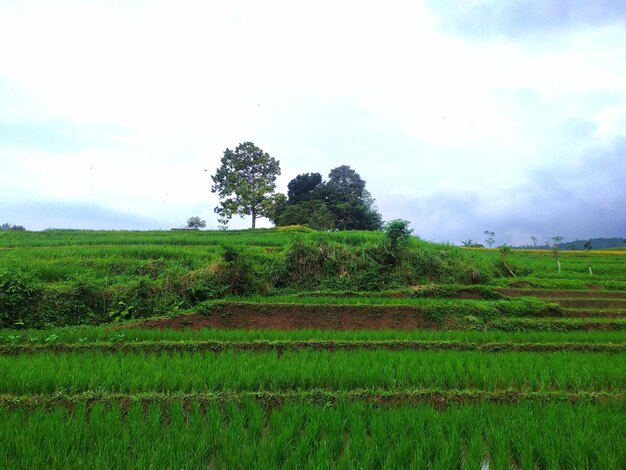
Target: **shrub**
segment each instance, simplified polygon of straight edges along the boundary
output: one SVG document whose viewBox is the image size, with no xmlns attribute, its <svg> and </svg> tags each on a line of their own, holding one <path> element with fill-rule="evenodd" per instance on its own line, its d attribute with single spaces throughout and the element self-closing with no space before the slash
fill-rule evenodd
<svg viewBox="0 0 626 470">
<path fill-rule="evenodd" d="M 41 293 L 41 284 L 31 275 L 18 270 L 0 272 L 0 326 L 6 327 L 22 326 L 28 324 L 28 317 L 35 309 Z"/>
</svg>

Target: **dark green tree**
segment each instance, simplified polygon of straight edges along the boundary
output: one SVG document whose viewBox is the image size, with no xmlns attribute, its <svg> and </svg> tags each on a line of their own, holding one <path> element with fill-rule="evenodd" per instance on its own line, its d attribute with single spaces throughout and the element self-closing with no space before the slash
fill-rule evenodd
<svg viewBox="0 0 626 470">
<path fill-rule="evenodd" d="M 328 182 L 322 188 L 321 192 L 328 207 L 335 216 L 336 227 L 340 230 L 380 230 L 382 226 L 382 218 L 374 206 L 374 200 L 365 188 L 366 182 L 352 169 L 345 164 L 330 171 Z"/>
<path fill-rule="evenodd" d="M 297 176 L 288 183 L 288 199 L 290 204 L 297 204 L 304 201 L 308 201 L 316 197 L 316 189 L 319 190 L 322 185 L 322 178 L 320 173 L 304 173 Z"/>
<path fill-rule="evenodd" d="M 256 218 L 261 217 L 272 217 L 275 201 L 275 182 L 280 173 L 280 163 L 257 147 L 251 142 L 244 142 L 236 147 L 234 151 L 227 148 L 221 160 L 221 165 L 212 177 L 213 183 L 211 191 L 218 194 L 220 198 L 220 206 L 216 207 L 215 211 L 220 217 L 220 223 L 226 225 L 233 215 L 238 215 L 242 217 L 248 215 L 252 216 L 252 228 L 256 228 Z"/>
</svg>

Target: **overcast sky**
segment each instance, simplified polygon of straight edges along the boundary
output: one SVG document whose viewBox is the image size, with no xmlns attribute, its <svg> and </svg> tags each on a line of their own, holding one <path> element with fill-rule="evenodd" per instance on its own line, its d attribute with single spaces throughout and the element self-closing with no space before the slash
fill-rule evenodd
<svg viewBox="0 0 626 470">
<path fill-rule="evenodd" d="M 626 235 L 626 1 L 544 0 L 317 1 L 313 2 L 241 1 L 0 1 L 0 223 L 22 224 L 28 228 L 163 229 L 184 225 L 189 216 L 202 216 L 210 229 L 218 225 L 213 209 L 219 201 L 210 191 L 212 176 L 225 149 L 249 140 L 280 161 L 282 171 L 277 190 L 285 192 L 288 181 L 301 172 L 319 172 L 326 177 L 332 168 L 346 163 L 363 177 L 385 220 L 407 218 L 421 238 L 458 244 L 469 238 L 482 242 L 484 230 L 496 231 L 496 243 L 529 244 L 533 234 L 541 242 L 559 234 L 567 240 Z M 249 220 L 233 218 L 231 227 L 249 227 Z"/>
</svg>

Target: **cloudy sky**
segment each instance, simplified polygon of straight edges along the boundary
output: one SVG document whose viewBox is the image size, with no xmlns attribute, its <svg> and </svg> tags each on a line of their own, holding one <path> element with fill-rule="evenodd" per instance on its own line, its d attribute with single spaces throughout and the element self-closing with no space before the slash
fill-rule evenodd
<svg viewBox="0 0 626 470">
<path fill-rule="evenodd" d="M 407 218 L 421 238 L 458 243 L 469 238 L 482 242 L 484 230 L 495 230 L 497 243 L 528 244 L 532 235 L 542 241 L 559 234 L 567 240 L 626 235 L 626 1 L 543 0 L 279 1 L 179 2 L 139 1 L 0 1 L 0 222 L 21 224 L 34 231 L 52 227 L 107 229 L 167 229 L 184 225 L 189 216 L 200 215 L 210 228 L 218 226 L 210 179 L 225 149 L 250 140 L 281 162 L 282 173 L 277 190 L 286 192 L 287 183 L 299 173 L 316 171 L 326 176 L 337 165 L 348 164 L 361 175 L 385 219 Z M 234 218 L 231 227 L 248 227 L 249 220 Z"/>
</svg>

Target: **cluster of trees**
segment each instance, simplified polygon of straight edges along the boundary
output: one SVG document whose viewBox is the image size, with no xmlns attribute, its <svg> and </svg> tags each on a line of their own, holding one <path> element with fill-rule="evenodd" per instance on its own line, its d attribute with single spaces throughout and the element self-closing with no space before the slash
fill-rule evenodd
<svg viewBox="0 0 626 470">
<path fill-rule="evenodd" d="M 0 231 L 24 231 L 26 230 L 24 226 L 20 225 L 14 225 L 7 223 L 3 223 L 0 227 Z"/>
<path fill-rule="evenodd" d="M 277 226 L 296 225 L 305 225 L 318 230 L 378 230 L 382 228 L 382 218 L 374 205 L 374 200 L 365 188 L 365 182 L 356 171 L 345 164 L 331 170 L 328 176 L 328 181 L 324 181 L 319 173 L 309 173 L 301 174 L 289 182 L 287 198 L 278 201 L 273 216 L 273 221 Z"/>
<path fill-rule="evenodd" d="M 213 183 L 211 190 L 220 196 L 220 205 L 214 209 L 220 217 L 220 223 L 226 225 L 233 215 L 252 216 L 252 228 L 255 229 L 257 217 L 267 217 L 279 226 L 294 225 L 306 225 L 317 230 L 378 230 L 382 228 L 382 218 L 374 206 L 374 200 L 365 188 L 365 182 L 356 171 L 345 165 L 332 169 L 326 182 L 319 173 L 307 173 L 299 175 L 288 184 L 288 195 L 275 193 L 275 182 L 280 173 L 280 163 L 250 142 L 244 142 L 232 150 L 226 149 L 221 160 L 221 165 L 212 177 Z"/>
</svg>

